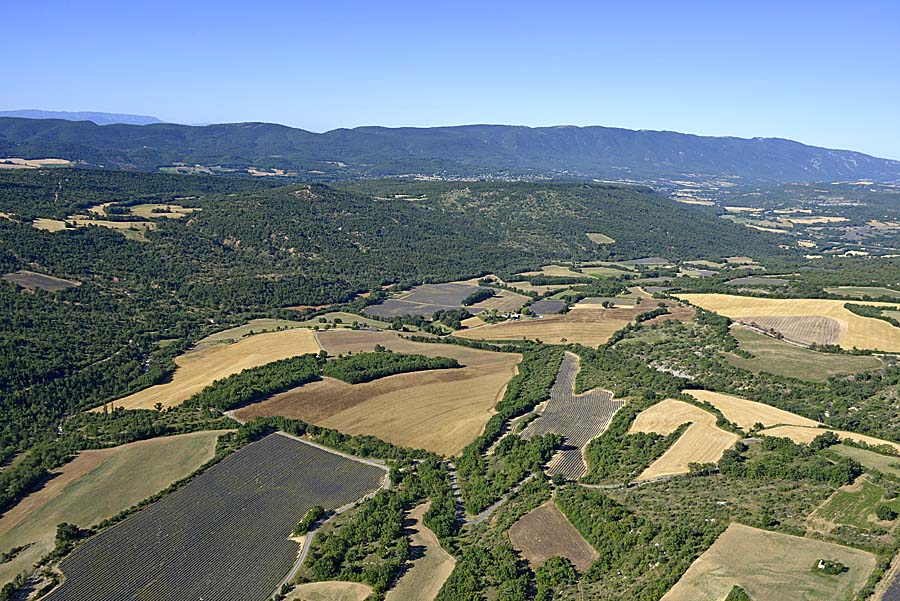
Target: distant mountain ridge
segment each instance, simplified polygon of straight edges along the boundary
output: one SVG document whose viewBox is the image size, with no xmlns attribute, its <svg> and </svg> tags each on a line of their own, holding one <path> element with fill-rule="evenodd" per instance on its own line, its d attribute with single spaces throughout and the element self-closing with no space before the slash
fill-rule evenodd
<svg viewBox="0 0 900 601">
<path fill-rule="evenodd" d="M 22 110 L 0 111 L 0 117 L 12 117 L 32 119 L 60 119 L 72 121 L 90 121 L 98 125 L 119 124 L 144 125 L 165 122 L 153 116 L 99 112 L 84 112 L 54 111 L 34 109 L 24 109 Z"/>
<path fill-rule="evenodd" d="M 119 169 L 155 170 L 176 164 L 283 170 L 307 178 L 340 178 L 379 177 L 417 174 L 450 177 L 566 177 L 623 180 L 697 180 L 728 179 L 736 183 L 859 180 L 900 182 L 900 161 L 877 158 L 853 151 L 825 149 L 777 138 L 708 137 L 662 131 L 631 130 L 596 126 L 529 127 L 498 125 L 476 125 L 424 128 L 364 127 L 334 130 L 320 134 L 276 124 L 260 123 L 221 124 L 196 127 L 172 124 L 128 125 L 98 125 L 85 121 L 43 120 L 0 118 L 0 156 L 53 157 Z"/>
</svg>

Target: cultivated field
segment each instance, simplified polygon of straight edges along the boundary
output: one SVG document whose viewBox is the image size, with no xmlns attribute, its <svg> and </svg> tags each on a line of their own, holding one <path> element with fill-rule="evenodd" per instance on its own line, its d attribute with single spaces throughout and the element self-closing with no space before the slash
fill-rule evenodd
<svg viewBox="0 0 900 601">
<path fill-rule="evenodd" d="M 536 567 L 552 556 L 568 557 L 580 572 L 584 571 L 600 556 L 572 525 L 567 518 L 556 506 L 551 499 L 519 519 L 509 530 L 509 537 L 513 547 L 519 550 L 532 567 Z"/>
<path fill-rule="evenodd" d="M 723 601 L 735 585 L 742 587 L 752 599 L 762 601 L 849 601 L 863 585 L 875 566 L 876 559 L 873 554 L 831 543 L 767 531 L 732 523 L 710 548 L 696 560 L 673 588 L 663 597 L 663 601 Z M 818 573 L 815 567 L 820 559 L 839 561 L 848 567 L 848 571 L 834 576 Z"/>
<path fill-rule="evenodd" d="M 53 549 L 56 528 L 59 523 L 68 522 L 83 528 L 92 526 L 167 488 L 170 484 L 187 476 L 213 457 L 219 431 L 207 431 L 136 442 L 108 449 L 83 451 L 63 467 L 54 471 L 55 476 L 0 517 L 0 554 L 18 546 L 31 545 L 10 562 L 0 565 L 0 587 L 21 572 L 27 571 L 43 556 Z"/>
<path fill-rule="evenodd" d="M 737 424 L 741 429 L 748 431 L 758 422 L 767 427 L 779 425 L 794 425 L 815 428 L 820 424 L 813 420 L 761 403 L 730 395 L 704 390 L 686 390 L 682 392 L 690 395 L 700 401 L 708 402 L 721 412 L 730 421 Z"/>
<path fill-rule="evenodd" d="M 353 385 L 329 378 L 293 389 L 237 411 L 236 417 L 248 420 L 258 416 L 280 415 L 299 419 L 352 434 L 370 434 L 397 445 L 427 449 L 440 454 L 454 455 L 479 435 L 513 375 L 521 356 L 517 354 L 482 351 L 457 345 L 420 343 L 404 340 L 394 333 L 368 331 L 331 330 L 317 333 L 319 342 L 330 355 L 371 351 L 377 343 L 397 352 L 456 358 L 463 368 L 399 374 L 360 384 Z"/>
<path fill-rule="evenodd" d="M 177 205 L 169 204 L 142 204 L 130 207 L 130 214 L 147 219 L 156 218 L 168 218 L 177 219 L 182 218 L 195 211 L 202 210 L 198 208 L 188 208 Z"/>
<path fill-rule="evenodd" d="M 307 326 L 306 322 L 301 322 L 289 320 L 265 318 L 251 320 L 243 325 L 217 332 L 206 337 L 197 342 L 196 348 L 213 346 L 218 345 L 223 343 L 228 344 L 233 343 L 252 335 L 283 329 L 290 329 Z"/>
<path fill-rule="evenodd" d="M 605 244 L 611 244 L 615 242 L 613 238 L 601 233 L 586 233 L 587 237 L 596 244 L 604 245 Z"/>
<path fill-rule="evenodd" d="M 791 281 L 781 278 L 754 276 L 745 276 L 728 280 L 725 284 L 732 285 L 744 285 L 751 286 L 755 285 L 778 286 L 787 286 Z"/>
<path fill-rule="evenodd" d="M 574 394 L 574 387 L 579 365 L 579 357 L 567 351 L 562 362 L 548 402 L 540 417 L 529 424 L 520 435 L 527 440 L 533 436 L 554 433 L 562 435 L 566 438 L 565 446 L 548 462 L 547 471 L 551 474 L 561 473 L 571 480 L 579 479 L 587 470 L 583 455 L 583 451 L 588 442 L 605 431 L 616 411 L 623 406 L 624 401 L 613 400 L 611 392 L 600 390 L 594 390 L 578 395 Z"/>
<path fill-rule="evenodd" d="M 223 601 L 267 598 L 295 563 L 298 551 L 296 542 L 287 539 L 298 520 L 315 504 L 332 511 L 380 487 L 386 475 L 380 468 L 346 458 L 276 433 L 252 444 L 214 466 L 183 487 L 81 545 L 59 566 L 66 577 L 61 587 L 47 597 L 49 601 L 83 600 L 108 601 L 123 599 L 215 599 Z"/>
<path fill-rule="evenodd" d="M 764 372 L 811 381 L 826 381 L 830 376 L 864 372 L 880 368 L 884 364 L 878 357 L 863 355 L 856 356 L 817 352 L 754 331 L 748 328 L 735 325 L 730 332 L 737 340 L 741 349 L 754 355 L 749 359 L 730 353 L 725 356 L 728 362 L 737 367 L 758 373 Z"/>
<path fill-rule="evenodd" d="M 233 344 L 222 344 L 190 351 L 175 359 L 177 368 L 170 382 L 156 385 L 115 401 L 114 406 L 129 409 L 151 409 L 158 401 L 165 407 L 178 405 L 215 381 L 249 368 L 307 353 L 317 353 L 320 349 L 313 332 L 307 329 L 292 329 L 249 336 Z M 94 411 L 103 411 L 101 406 Z"/>
<path fill-rule="evenodd" d="M 548 292 L 566 290 L 572 286 L 569 284 L 537 285 L 533 285 L 527 281 L 510 281 L 505 284 L 519 290 L 525 292 L 533 292 L 542 295 Z"/>
<path fill-rule="evenodd" d="M 565 302 L 560 300 L 544 299 L 532 304 L 529 308 L 531 312 L 537 315 L 551 315 L 558 314 L 565 310 L 566 306 Z"/>
<path fill-rule="evenodd" d="M 616 307 L 608 309 L 589 304 L 585 305 L 577 304 L 566 314 L 541 318 L 525 318 L 515 321 L 508 321 L 496 324 L 487 324 L 455 333 L 459 337 L 484 340 L 506 340 L 539 339 L 549 344 L 576 343 L 591 347 L 595 347 L 606 342 L 617 331 L 634 320 L 637 315 L 650 311 L 659 306 L 657 301 L 646 300 L 640 304 L 630 307 Z M 664 315 L 645 323 L 660 323 L 668 319 L 687 321 L 693 318 L 693 309 L 675 306 L 671 300 L 668 304 L 671 315 Z"/>
<path fill-rule="evenodd" d="M 733 446 L 739 439 L 738 435 L 718 428 L 713 414 L 688 403 L 673 399 L 667 399 L 641 412 L 632 424 L 628 432 L 654 432 L 665 436 L 675 431 L 682 424 L 690 422 L 692 424 L 669 449 L 638 476 L 635 481 L 651 480 L 656 478 L 678 474 L 688 473 L 690 463 L 716 463 L 725 451 Z"/>
<path fill-rule="evenodd" d="M 327 581 L 325 582 L 315 582 L 298 585 L 285 599 L 285 601 L 364 601 L 372 594 L 373 590 L 370 586 L 361 583 L 337 581 Z"/>
<path fill-rule="evenodd" d="M 71 161 L 64 159 L 49 158 L 41 159 L 4 158 L 3 158 L 0 161 L 0 169 L 35 169 L 47 167 L 63 167 L 72 165 Z"/>
<path fill-rule="evenodd" d="M 19 286 L 28 290 L 40 289 L 53 292 L 80 285 L 80 282 L 58 278 L 25 270 L 20 270 L 15 272 L 6 274 L 2 276 L 3 280 L 15 283 Z"/>
<path fill-rule="evenodd" d="M 472 305 L 468 308 L 472 311 L 479 313 L 486 310 L 495 310 L 502 313 L 517 312 L 530 298 L 512 291 L 503 289 L 495 290 L 495 296 L 484 301 Z"/>
<path fill-rule="evenodd" d="M 468 296 L 480 288 L 476 285 L 472 285 L 457 283 L 446 283 L 444 284 L 430 284 L 422 285 L 401 293 L 376 305 L 367 306 L 363 312 L 368 315 L 380 318 L 388 318 L 406 315 L 416 315 L 431 317 L 436 311 L 451 309 L 457 309 L 462 307 L 462 301 Z"/>
<path fill-rule="evenodd" d="M 521 275 L 526 276 L 533 276 L 542 275 L 558 277 L 586 278 L 585 274 L 573 271 L 570 267 L 561 265 L 547 265 L 536 271 L 523 272 Z"/>
<path fill-rule="evenodd" d="M 839 439 L 847 439 L 858 442 L 862 442 L 872 446 L 887 445 L 893 447 L 895 450 L 900 451 L 900 444 L 857 433 L 846 431 L 827 428 L 814 428 L 798 426 L 778 426 L 758 432 L 762 435 L 776 437 L 785 437 L 801 444 L 808 444 L 817 436 L 825 432 L 832 432 L 838 435 Z"/>
<path fill-rule="evenodd" d="M 60 220 L 44 218 L 39 218 L 32 221 L 32 226 L 37 229 L 52 232 L 60 231 L 66 229 L 66 223 Z"/>
<path fill-rule="evenodd" d="M 411 537 L 412 557 L 419 555 L 410 569 L 406 571 L 386 595 L 386 601 L 433 601 L 455 567 L 456 559 L 443 549 L 433 532 L 424 525 L 423 517 L 430 507 L 430 502 L 414 507 L 407 516 L 412 523 L 408 526 L 412 529 Z"/>
<path fill-rule="evenodd" d="M 875 513 L 877 506 L 882 503 L 889 505 L 895 512 L 900 512 L 900 499 L 885 500 L 885 489 L 865 477 L 860 477 L 852 484 L 846 485 L 837 490 L 826 502 L 821 505 L 809 516 L 808 521 L 810 527 L 827 533 L 839 526 L 844 525 L 864 530 L 882 527 L 890 527 L 892 523 L 879 520 Z"/>
<path fill-rule="evenodd" d="M 829 293 L 855 299 L 861 299 L 868 296 L 873 298 L 886 297 L 890 297 L 900 299 L 900 291 L 882 287 L 862 287 L 843 286 L 839 287 L 825 288 L 824 290 Z"/>
<path fill-rule="evenodd" d="M 865 469 L 879 471 L 896 477 L 900 477 L 900 457 L 885 455 L 873 451 L 841 444 L 830 446 L 828 451 L 854 460 L 861 464 Z"/>
<path fill-rule="evenodd" d="M 685 294 L 678 297 L 704 308 L 746 323 L 756 323 L 765 328 L 774 328 L 788 338 L 802 342 L 815 342 L 820 344 L 835 343 L 846 349 L 854 348 L 888 351 L 900 351 L 900 329 L 882 320 L 858 316 L 844 308 L 844 301 L 824 299 L 781 299 L 748 297 L 720 294 Z M 875 306 L 900 307 L 889 303 L 868 303 Z"/>
</svg>

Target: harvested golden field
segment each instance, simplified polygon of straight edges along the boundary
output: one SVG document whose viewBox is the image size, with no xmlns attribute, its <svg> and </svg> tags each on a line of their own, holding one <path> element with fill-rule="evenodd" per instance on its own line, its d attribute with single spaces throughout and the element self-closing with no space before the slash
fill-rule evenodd
<svg viewBox="0 0 900 601">
<path fill-rule="evenodd" d="M 54 471 L 56 475 L 41 488 L 32 493 L 0 517 L 0 553 L 14 547 L 32 544 L 9 563 L 0 564 L 0 585 L 31 568 L 38 559 L 53 549 L 56 526 L 62 522 L 72 523 L 82 528 L 90 527 L 165 489 L 171 484 L 187 476 L 212 458 L 220 431 L 206 431 L 136 442 L 108 449 L 83 451 L 63 467 Z"/>
<path fill-rule="evenodd" d="M 585 278 L 584 274 L 573 271 L 569 266 L 557 265 L 545 265 L 538 271 L 523 272 L 521 275 L 528 276 L 533 276 L 542 275 L 558 277 L 564 277 Z"/>
<path fill-rule="evenodd" d="M 39 218 L 32 221 L 32 226 L 37 229 L 52 232 L 60 231 L 66 229 L 66 224 L 64 221 L 53 219 Z"/>
<path fill-rule="evenodd" d="M 433 601 L 456 565 L 455 558 L 443 549 L 433 532 L 424 525 L 423 517 L 430 507 L 430 501 L 413 508 L 407 516 L 411 522 L 411 555 L 416 558 L 411 568 L 405 571 L 386 596 L 386 601 Z"/>
<path fill-rule="evenodd" d="M 222 344 L 192 350 L 176 358 L 177 368 L 170 382 L 156 385 L 115 401 L 114 406 L 129 409 L 151 409 L 159 401 L 165 408 L 178 405 L 215 381 L 249 368 L 307 353 L 318 353 L 320 349 L 313 332 L 307 329 L 291 329 L 246 337 L 233 344 Z M 101 406 L 93 411 L 103 411 Z"/>
<path fill-rule="evenodd" d="M 850 601 L 863 586 L 876 564 L 876 558 L 873 554 L 832 543 L 762 530 L 732 523 L 713 545 L 696 560 L 673 588 L 663 597 L 663 601 L 723 601 L 735 585 L 741 586 L 752 599 L 762 601 Z M 820 559 L 839 561 L 849 568 L 846 572 L 833 576 L 818 572 L 816 567 Z"/>
<path fill-rule="evenodd" d="M 826 339 L 833 339 L 834 343 L 846 349 L 856 348 L 893 352 L 900 351 L 900 329 L 880 319 L 861 317 L 844 308 L 845 301 L 824 299 L 782 299 L 747 297 L 723 294 L 682 294 L 677 297 L 709 310 L 746 323 L 763 322 L 790 330 L 791 335 L 809 339 L 819 336 L 818 343 L 826 343 Z M 869 305 L 893 308 L 900 308 L 896 303 L 867 303 Z M 787 338 L 789 333 L 782 332 Z"/>
<path fill-rule="evenodd" d="M 301 322 L 288 320 L 267 318 L 251 320 L 243 325 L 214 333 L 198 341 L 197 348 L 217 345 L 221 343 L 229 344 L 240 340 L 248 336 L 254 335 L 266 332 L 304 327 L 308 324 Z"/>
<path fill-rule="evenodd" d="M 556 506 L 551 499 L 519 519 L 509 530 L 509 537 L 513 547 L 517 549 L 533 568 L 539 565 L 552 556 L 559 556 L 569 558 L 579 572 L 583 572 L 598 558 L 598 554 L 572 525 L 567 518 Z"/>
<path fill-rule="evenodd" d="M 156 218 L 162 218 L 181 219 L 192 212 L 202 210 L 198 208 L 188 208 L 177 205 L 167 204 L 143 204 L 130 207 L 130 214 L 147 219 Z"/>
<path fill-rule="evenodd" d="M 634 320 L 637 315 L 650 311 L 658 306 L 658 301 L 645 301 L 640 304 L 630 307 L 616 307 L 607 309 L 594 305 L 588 305 L 572 310 L 567 313 L 539 318 L 526 318 L 494 324 L 488 324 L 457 332 L 458 337 L 483 340 L 540 340 L 549 344 L 576 343 L 591 347 L 595 347 L 606 342 L 617 331 Z M 668 303 L 671 314 L 658 317 L 645 323 L 660 323 L 668 319 L 687 321 L 693 318 L 694 312 L 690 308 L 675 306 L 671 301 Z"/>
<path fill-rule="evenodd" d="M 505 284 L 519 290 L 525 292 L 534 292 L 541 295 L 551 291 L 558 291 L 570 288 L 573 285 L 567 284 L 545 285 L 533 285 L 526 281 L 510 281 Z M 579 277 L 583 277 L 580 274 Z"/>
<path fill-rule="evenodd" d="M 708 402 L 721 412 L 730 421 L 735 423 L 741 428 L 748 431 L 758 422 L 767 427 L 779 425 L 793 425 L 816 428 L 819 422 L 761 403 L 730 395 L 704 390 L 684 390 L 683 392 L 702 402 Z"/>
<path fill-rule="evenodd" d="M 325 581 L 301 584 L 295 587 L 284 601 L 364 601 L 373 593 L 373 589 L 368 585 L 354 582 L 334 581 Z"/>
<path fill-rule="evenodd" d="M 596 244 L 602 245 L 607 244 L 611 244 L 615 243 L 615 240 L 609 236 L 601 233 L 586 233 L 587 237 Z"/>
<path fill-rule="evenodd" d="M 805 217 L 787 217 L 782 219 L 793 224 L 798 224 L 807 225 L 816 224 L 839 223 L 847 221 L 849 220 L 845 217 L 825 216 L 809 216 Z"/>
<path fill-rule="evenodd" d="M 394 333 L 345 330 L 331 330 L 318 333 L 319 344 L 331 355 L 371 351 L 377 343 L 397 352 L 422 354 L 433 357 L 441 356 L 457 359 L 463 368 L 427 371 L 394 375 L 365 383 L 353 385 L 329 378 L 299 387 L 238 410 L 235 416 L 242 420 L 277 415 L 299 419 L 352 434 L 370 434 L 397 445 L 425 449 L 448 456 L 457 454 L 480 433 L 493 412 L 494 405 L 499 401 L 521 358 L 518 354 L 483 351 L 457 345 L 420 343 L 402 339 Z"/>
<path fill-rule="evenodd" d="M 827 428 L 816 428 L 787 425 L 783 425 L 763 430 L 758 433 L 761 435 L 776 437 L 785 437 L 790 439 L 799 444 L 808 444 L 817 436 L 826 432 L 833 432 L 841 439 L 848 439 L 858 442 L 862 442 L 872 446 L 887 445 L 900 452 L 900 444 L 869 436 L 852 432 Z"/>
<path fill-rule="evenodd" d="M 642 432 L 649 433 L 654 432 L 664 436 L 672 433 L 682 424 L 690 422 L 691 424 L 671 447 L 637 477 L 636 481 L 650 480 L 666 476 L 688 473 L 690 463 L 716 463 L 725 451 L 733 446 L 741 438 L 736 434 L 725 431 L 716 426 L 716 417 L 711 413 L 686 402 L 673 399 L 666 399 L 641 412 L 630 427 L 629 433 Z"/>
<path fill-rule="evenodd" d="M 509 290 L 501 289 L 496 291 L 496 295 L 493 297 L 478 303 L 471 305 L 468 309 L 476 311 L 495 310 L 501 313 L 517 312 L 530 298 Z"/>
<path fill-rule="evenodd" d="M 839 286 L 837 287 L 823 288 L 828 293 L 855 299 L 861 299 L 867 296 L 875 298 L 882 297 L 900 298 L 900 291 L 882 287 L 868 287 L 846 286 Z"/>
</svg>

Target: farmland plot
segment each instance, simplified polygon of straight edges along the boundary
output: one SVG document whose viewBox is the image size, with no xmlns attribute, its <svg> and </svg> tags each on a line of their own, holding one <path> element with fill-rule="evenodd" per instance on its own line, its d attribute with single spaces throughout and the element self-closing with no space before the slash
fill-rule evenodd
<svg viewBox="0 0 900 601">
<path fill-rule="evenodd" d="M 757 423 L 761 423 L 767 427 L 778 425 L 792 425 L 816 428 L 820 423 L 795 414 L 766 404 L 748 400 L 735 396 L 704 390 L 685 390 L 683 392 L 702 402 L 707 402 L 720 411 L 731 422 L 735 423 L 742 429 L 748 431 Z"/>
<path fill-rule="evenodd" d="M 653 432 L 663 435 L 671 434 L 683 423 L 692 423 L 669 449 L 638 476 L 635 481 L 641 481 L 679 474 L 689 473 L 689 463 L 716 463 L 726 450 L 732 447 L 739 439 L 739 435 L 717 428 L 714 414 L 687 403 L 673 399 L 667 399 L 641 412 L 634 421 L 628 432 Z"/>
<path fill-rule="evenodd" d="M 60 566 L 65 578 L 63 584 L 46 598 L 50 601 L 82 601 L 204 599 L 228 600 L 267 599 L 297 559 L 297 544 L 288 539 L 295 524 L 315 504 L 331 510 L 353 501 L 380 487 L 386 475 L 380 468 L 329 452 L 276 433 L 252 444 L 201 474 L 187 485 L 79 546 Z"/>
<path fill-rule="evenodd" d="M 434 533 L 424 525 L 423 517 L 430 507 L 430 501 L 414 508 L 407 514 L 412 523 L 411 544 L 415 551 L 422 550 L 421 556 L 416 559 L 412 567 L 405 572 L 386 595 L 386 601 L 431 601 L 436 597 L 444 583 L 453 570 L 456 563 L 455 558 L 442 548 Z"/>
<path fill-rule="evenodd" d="M 386 300 L 378 304 L 366 307 L 363 312 L 367 315 L 375 317 L 388 319 L 406 315 L 415 315 L 431 317 L 436 311 L 461 308 L 464 299 L 479 289 L 479 286 L 459 283 L 447 283 L 443 284 L 427 284 L 418 286 L 395 297 Z"/>
<path fill-rule="evenodd" d="M 532 567 L 536 567 L 552 556 L 567 557 L 577 569 L 583 573 L 598 557 L 597 552 L 571 524 L 566 516 L 557 507 L 551 499 L 519 519 L 509 530 L 510 543 L 519 551 Z"/>
<path fill-rule="evenodd" d="M 20 270 L 15 272 L 6 274 L 2 276 L 3 280 L 15 283 L 19 286 L 28 290 L 40 289 L 53 292 L 80 285 L 80 282 L 58 278 L 47 275 L 24 270 Z"/>
<path fill-rule="evenodd" d="M 624 405 L 624 401 L 613 400 L 611 392 L 600 390 L 594 390 L 578 395 L 574 394 L 574 386 L 579 364 L 579 356 L 566 352 L 555 382 L 551 390 L 549 402 L 539 417 L 526 427 L 521 434 L 525 439 L 550 433 L 560 434 L 566 438 L 565 446 L 547 464 L 549 474 L 563 474 L 567 479 L 574 480 L 580 478 L 587 470 L 583 455 L 583 451 L 588 442 L 602 433 L 608 426 L 616 411 Z"/>
<path fill-rule="evenodd" d="M 778 426 L 760 431 L 758 434 L 767 436 L 778 437 L 786 437 L 799 444 L 807 444 L 811 442 L 818 436 L 826 432 L 831 432 L 837 435 L 841 440 L 846 439 L 867 444 L 871 446 L 876 446 L 887 445 L 900 452 L 900 444 L 857 433 L 829 428 L 816 428 L 786 425 L 784 426 Z"/>
<path fill-rule="evenodd" d="M 849 601 L 863 585 L 877 563 L 874 554 L 831 543 L 762 530 L 732 523 L 713 545 L 696 560 L 673 588 L 663 597 L 662 601 L 720 601 L 726 598 L 734 585 L 741 586 L 753 600 L 779 601 Z M 815 567 L 820 559 L 838 561 L 848 568 L 846 572 L 833 576 L 818 572 Z"/>
</svg>

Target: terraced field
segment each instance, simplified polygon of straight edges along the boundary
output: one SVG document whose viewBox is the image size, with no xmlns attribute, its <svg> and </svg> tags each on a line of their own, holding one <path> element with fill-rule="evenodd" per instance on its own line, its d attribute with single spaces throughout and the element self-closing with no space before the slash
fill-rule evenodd
<svg viewBox="0 0 900 601">
<path fill-rule="evenodd" d="M 586 474 L 587 469 L 583 455 L 584 448 L 590 440 L 597 437 L 607 428 L 615 413 L 624 405 L 624 401 L 613 400 L 611 392 L 600 390 L 594 390 L 578 395 L 574 394 L 574 386 L 579 364 L 578 356 L 567 352 L 561 364 L 557 378 L 552 388 L 549 401 L 539 418 L 530 423 L 521 434 L 526 440 L 534 436 L 552 433 L 560 434 L 566 438 L 565 446 L 548 463 L 547 470 L 551 475 L 562 474 L 568 479 L 575 480 Z"/>
<path fill-rule="evenodd" d="M 331 510 L 353 501 L 380 487 L 386 475 L 382 469 L 334 454 L 279 434 L 274 434 L 252 444 L 207 470 L 187 485 L 81 545 L 60 567 L 65 577 L 63 584 L 45 599 L 49 601 L 166 601 L 174 599 L 211 599 L 227 601 L 268 598 L 297 559 L 298 545 L 288 538 L 294 525 L 311 507 L 317 504 Z"/>
<path fill-rule="evenodd" d="M 834 343 L 846 349 L 856 348 L 891 352 L 900 351 L 900 329 L 882 320 L 859 316 L 844 308 L 845 301 L 826 299 L 784 299 L 749 297 L 721 294 L 684 294 L 677 297 L 699 306 L 742 322 L 750 323 L 755 322 L 765 328 L 771 328 L 798 342 L 823 344 Z M 894 309 L 900 308 L 897 304 L 872 302 L 866 304 Z"/>
</svg>

